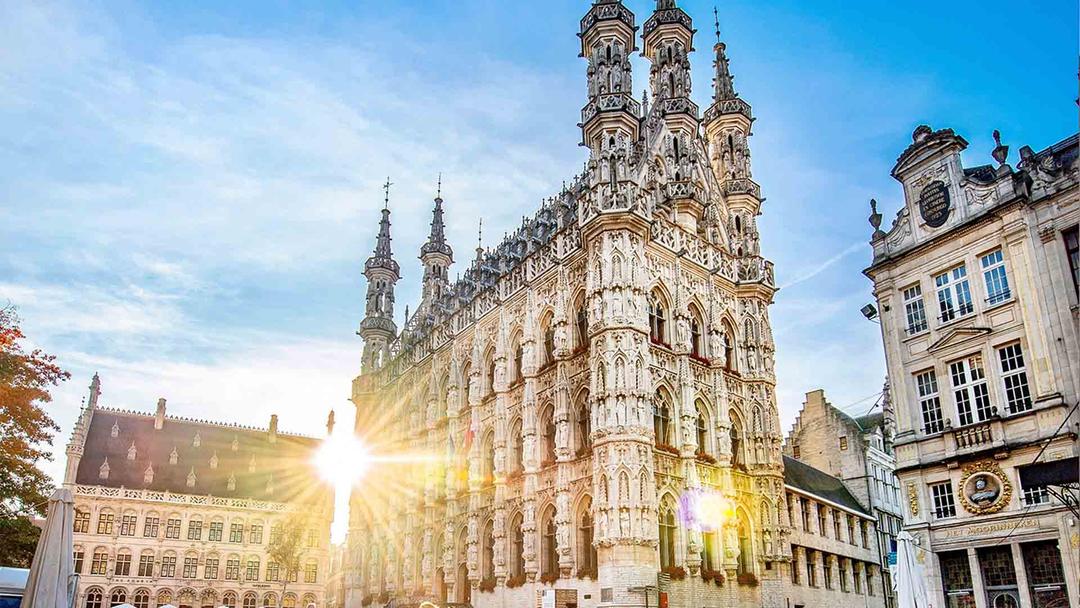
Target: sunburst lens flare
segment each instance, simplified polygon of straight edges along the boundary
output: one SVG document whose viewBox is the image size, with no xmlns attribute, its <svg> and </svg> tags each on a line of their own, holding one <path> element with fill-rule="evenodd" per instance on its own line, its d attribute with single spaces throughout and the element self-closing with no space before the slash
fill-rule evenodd
<svg viewBox="0 0 1080 608">
<path fill-rule="evenodd" d="M 316 455 L 316 466 L 321 477 L 326 481 L 332 483 L 338 487 L 349 486 L 357 482 L 364 477 L 372 463 L 372 457 L 366 445 L 354 436 L 349 435 L 331 437 L 326 440 Z"/>
</svg>

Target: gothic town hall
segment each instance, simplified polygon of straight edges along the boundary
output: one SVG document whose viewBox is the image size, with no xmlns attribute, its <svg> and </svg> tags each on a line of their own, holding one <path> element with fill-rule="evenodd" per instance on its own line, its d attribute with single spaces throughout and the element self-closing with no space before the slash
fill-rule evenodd
<svg viewBox="0 0 1080 608">
<path fill-rule="evenodd" d="M 392 252 L 390 211 L 384 208 L 376 246 L 363 271 L 368 281 L 362 366 L 352 388 L 357 434 L 380 453 L 435 454 L 434 459 L 404 459 L 353 490 L 345 581 L 348 606 L 472 605 L 478 608 L 530 606 L 656 606 L 662 594 L 670 606 L 782 606 L 790 579 L 792 533 L 775 394 L 774 345 L 768 311 L 775 291 L 773 265 L 761 256 L 757 223 L 763 197 L 750 169 L 751 106 L 735 90 L 724 43 L 716 38 L 711 103 L 704 111 L 693 101 L 689 57 L 696 33 L 690 16 L 672 0 L 661 0 L 641 28 L 621 0 L 596 0 L 579 23 L 586 79 L 579 128 L 590 155 L 586 168 L 499 245 L 459 261 L 445 238 L 443 200 L 435 198 L 430 235 L 419 253 L 423 268 L 422 298 L 399 329 L 394 320 L 395 290 L 402 271 Z M 650 64 L 646 97 L 636 99 L 630 56 L 639 50 Z M 869 557 L 859 570 L 869 587 L 874 570 Z M 448 279 L 456 262 L 462 278 Z"/>
</svg>

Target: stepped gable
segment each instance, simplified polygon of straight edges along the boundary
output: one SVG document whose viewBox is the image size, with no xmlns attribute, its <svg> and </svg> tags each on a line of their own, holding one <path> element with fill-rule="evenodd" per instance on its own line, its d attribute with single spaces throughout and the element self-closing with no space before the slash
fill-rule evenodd
<svg viewBox="0 0 1080 608">
<path fill-rule="evenodd" d="M 785 484 L 855 511 L 868 515 L 871 515 L 852 494 L 841 480 L 820 470 L 785 455 L 783 455 Z"/>
<path fill-rule="evenodd" d="M 276 432 L 273 442 L 269 430 L 165 416 L 161 430 L 155 429 L 155 416 L 104 408 L 94 410 L 76 477 L 76 484 L 158 491 L 182 494 L 262 500 L 283 503 L 297 502 L 318 504 L 332 496 L 332 488 L 320 481 L 312 460 L 321 443 L 318 439 Z M 107 458 L 109 478 L 101 480 L 100 471 Z M 136 459 L 129 461 L 129 450 L 134 442 Z M 153 467 L 152 479 L 146 483 L 147 467 Z M 174 447 L 177 454 L 176 464 L 169 463 Z M 194 486 L 188 486 L 188 480 L 193 471 L 195 478 Z M 234 479 L 233 490 L 228 486 L 231 475 Z M 216 468 L 210 465 L 216 454 Z M 117 429 L 116 437 L 112 437 L 114 424 Z M 252 472 L 251 465 L 253 455 L 255 460 Z"/>
</svg>

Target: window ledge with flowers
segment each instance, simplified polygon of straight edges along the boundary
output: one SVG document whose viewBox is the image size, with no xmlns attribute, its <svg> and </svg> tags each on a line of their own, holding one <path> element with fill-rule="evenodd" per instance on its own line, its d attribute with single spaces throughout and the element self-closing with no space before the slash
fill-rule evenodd
<svg viewBox="0 0 1080 608">
<path fill-rule="evenodd" d="M 515 588 L 523 586 L 526 580 L 525 576 L 523 574 L 518 576 L 511 576 L 507 579 L 506 586 L 508 588 Z"/>
<path fill-rule="evenodd" d="M 701 568 L 701 577 L 703 581 L 708 582 L 712 581 L 718 587 L 723 585 L 725 581 L 725 576 L 722 570 L 713 570 L 705 568 Z"/>
<path fill-rule="evenodd" d="M 366 607 L 371 605 L 374 599 L 372 595 L 368 594 L 361 598 L 361 606 Z"/>
<path fill-rule="evenodd" d="M 545 584 L 551 584 L 557 582 L 559 579 L 559 573 L 546 573 L 541 575 L 539 579 L 540 583 Z"/>
<path fill-rule="evenodd" d="M 494 577 L 489 577 L 480 581 L 477 589 L 481 592 L 493 592 L 496 585 L 496 581 Z"/>
<path fill-rule="evenodd" d="M 659 451 L 671 454 L 675 456 L 679 456 L 679 450 L 675 447 L 668 444 L 659 443 L 654 446 L 657 451 Z"/>
<path fill-rule="evenodd" d="M 759 583 L 758 579 L 755 574 L 751 572 L 741 573 L 737 575 L 737 582 L 739 585 L 750 586 L 757 586 Z"/>
<path fill-rule="evenodd" d="M 384 604 L 388 603 L 390 599 L 390 595 L 388 591 L 383 591 L 377 598 L 378 603 Z"/>
<path fill-rule="evenodd" d="M 672 581 L 680 581 L 685 579 L 687 572 L 682 566 L 669 566 L 661 569 L 661 573 L 669 575 Z"/>
<path fill-rule="evenodd" d="M 696 362 L 705 366 L 708 366 L 712 363 L 709 359 L 701 355 L 693 353 L 690 353 L 690 359 L 695 362 Z"/>
<path fill-rule="evenodd" d="M 717 459 L 709 454 L 702 450 L 698 450 L 695 454 L 696 461 L 712 465 L 717 465 Z"/>
<path fill-rule="evenodd" d="M 577 578 L 582 580 L 586 579 L 595 581 L 598 577 L 597 571 L 595 567 L 591 568 L 585 568 L 578 570 L 577 574 Z"/>
</svg>

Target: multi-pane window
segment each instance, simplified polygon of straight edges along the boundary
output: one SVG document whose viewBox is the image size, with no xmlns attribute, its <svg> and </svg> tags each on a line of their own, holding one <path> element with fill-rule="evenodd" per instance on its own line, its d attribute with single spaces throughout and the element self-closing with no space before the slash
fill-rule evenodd
<svg viewBox="0 0 1080 608">
<path fill-rule="evenodd" d="M 91 566 L 90 574 L 103 575 L 107 574 L 108 560 L 108 556 L 106 552 L 102 550 L 103 551 L 96 551 L 93 555 Z"/>
<path fill-rule="evenodd" d="M 114 515 L 110 513 L 101 513 L 98 520 L 97 533 L 100 534 L 112 534 L 114 525 Z"/>
<path fill-rule="evenodd" d="M 802 526 L 803 531 L 810 533 L 810 506 L 808 500 L 800 497 Z"/>
<path fill-rule="evenodd" d="M 827 589 L 833 589 L 833 584 L 831 561 L 833 561 L 828 554 L 823 554 L 822 564 L 823 572 L 823 577 L 824 587 Z"/>
<path fill-rule="evenodd" d="M 1022 484 L 1022 501 L 1025 505 L 1030 506 L 1048 504 L 1050 500 L 1049 492 L 1046 485 L 1034 485 L 1028 486 Z"/>
<path fill-rule="evenodd" d="M 820 535 L 826 536 L 827 528 L 826 524 L 827 516 L 827 510 L 823 507 L 819 505 L 817 510 L 818 524 L 818 530 Z"/>
<path fill-rule="evenodd" d="M 280 536 L 281 531 L 279 525 L 272 525 L 270 529 L 269 539 L 269 543 L 273 544 L 277 542 Z"/>
<path fill-rule="evenodd" d="M 932 369 L 915 376 L 924 426 L 924 434 L 931 434 L 940 432 L 944 429 L 936 376 Z"/>
<path fill-rule="evenodd" d="M 162 578 L 171 578 L 175 576 L 176 564 L 177 556 L 173 556 L 163 556 L 159 572 L 159 576 Z"/>
<path fill-rule="evenodd" d="M 73 561 L 74 565 L 73 568 L 74 573 L 81 574 L 83 566 L 85 553 L 82 549 L 76 549 L 73 553 Z"/>
<path fill-rule="evenodd" d="M 973 308 L 968 280 L 966 272 L 966 266 L 962 265 L 934 277 L 937 292 L 941 322 L 947 322 L 974 312 Z"/>
<path fill-rule="evenodd" d="M 317 579 L 317 569 L 318 567 L 316 562 L 306 562 L 304 570 L 304 583 L 316 583 Z"/>
<path fill-rule="evenodd" d="M 259 576 L 259 559 L 252 558 L 248 560 L 245 573 L 245 581 L 257 581 Z"/>
<path fill-rule="evenodd" d="M 232 580 L 234 581 L 239 580 L 240 563 L 240 559 L 229 559 L 227 562 L 225 572 L 225 580 Z"/>
<path fill-rule="evenodd" d="M 849 592 L 848 577 L 848 562 L 847 558 L 840 557 L 838 560 L 838 573 L 841 591 L 845 592 Z"/>
<path fill-rule="evenodd" d="M 229 542 L 234 543 L 243 543 L 243 534 L 244 526 L 238 523 L 234 523 L 230 525 L 230 531 Z"/>
<path fill-rule="evenodd" d="M 817 580 L 816 557 L 817 551 L 807 550 L 806 555 L 806 561 L 807 583 L 808 585 L 813 587 L 818 585 Z"/>
<path fill-rule="evenodd" d="M 265 577 L 267 582 L 276 582 L 280 581 L 280 565 L 276 562 L 271 561 L 267 563 L 267 567 Z"/>
<path fill-rule="evenodd" d="M 863 570 L 861 562 L 855 562 L 853 565 L 853 589 L 856 594 L 862 594 L 862 570 Z"/>
<path fill-rule="evenodd" d="M 853 515 L 848 515 L 847 518 L 848 540 L 849 544 L 856 544 L 855 523 L 855 519 Z"/>
<path fill-rule="evenodd" d="M 160 518 L 156 517 L 144 517 L 144 524 L 143 537 L 157 538 L 159 532 Z"/>
<path fill-rule="evenodd" d="M 140 556 L 140 560 L 138 568 L 138 577 L 152 577 L 153 575 L 154 558 L 152 554 L 145 554 Z"/>
<path fill-rule="evenodd" d="M 950 364 L 950 376 L 960 426 L 972 425 L 976 420 L 981 422 L 989 419 L 992 414 L 982 357 L 981 355 L 974 355 Z"/>
<path fill-rule="evenodd" d="M 74 524 L 73 529 L 74 533 L 89 533 L 90 518 L 90 514 L 88 511 L 76 510 L 74 520 Z"/>
<path fill-rule="evenodd" d="M 169 539 L 179 539 L 180 537 L 181 520 L 177 518 L 171 518 L 167 520 L 165 537 Z"/>
<path fill-rule="evenodd" d="M 1056 540 L 1021 544 L 1023 559 L 1027 574 L 1027 578 L 1034 606 L 1040 608 L 1069 605 L 1066 580 L 1061 553 Z"/>
<path fill-rule="evenodd" d="M 316 548 L 319 546 L 319 542 L 317 530 L 313 529 L 308 529 L 306 532 L 306 546 L 309 548 Z"/>
<path fill-rule="evenodd" d="M 114 574 L 118 576 L 129 576 L 131 567 L 131 555 L 128 553 L 121 553 L 117 555 L 114 567 Z"/>
<path fill-rule="evenodd" d="M 868 596 L 874 596 L 873 578 L 875 574 L 875 570 L 872 564 L 867 563 L 866 568 L 866 592 Z"/>
<path fill-rule="evenodd" d="M 842 536 L 841 513 L 838 511 L 834 511 L 832 520 L 833 522 L 834 539 L 841 540 Z"/>
<path fill-rule="evenodd" d="M 187 539 L 190 540 L 201 540 L 202 532 L 202 521 L 198 519 L 189 520 Z"/>
<path fill-rule="evenodd" d="M 998 349 L 1007 406 L 1010 413 L 1019 413 L 1031 409 L 1032 404 L 1026 371 L 1025 362 L 1022 349 L 1020 343 L 1014 343 Z"/>
<path fill-rule="evenodd" d="M 863 548 L 869 548 L 869 523 L 865 521 L 861 521 L 860 525 L 862 544 Z"/>
<path fill-rule="evenodd" d="M 216 521 L 210 523 L 208 533 L 208 541 L 221 541 L 223 533 L 223 522 Z"/>
<path fill-rule="evenodd" d="M 955 501 L 951 482 L 944 482 L 935 484 L 930 486 L 935 517 L 939 519 L 946 518 L 955 517 L 956 513 Z"/>
<path fill-rule="evenodd" d="M 204 579 L 211 580 L 215 580 L 218 578 L 219 562 L 219 558 L 207 558 L 204 565 Z"/>
<path fill-rule="evenodd" d="M 986 290 L 988 304 L 997 304 L 1008 300 L 1011 296 L 1011 292 L 1003 258 L 1002 250 L 998 249 L 981 257 L 980 259 Z"/>
<path fill-rule="evenodd" d="M 198 557 L 185 557 L 183 567 L 183 578 L 195 578 L 197 574 Z"/>
<path fill-rule="evenodd" d="M 800 585 L 800 570 L 796 551 L 798 551 L 797 547 L 792 547 L 793 557 L 790 570 L 791 578 L 792 583 L 796 585 Z"/>
<path fill-rule="evenodd" d="M 124 515 L 121 517 L 120 528 L 120 535 L 125 536 L 135 536 L 137 515 Z"/>
<path fill-rule="evenodd" d="M 249 531 L 249 542 L 253 544 L 261 544 L 263 540 L 263 525 L 251 525 Z"/>
<path fill-rule="evenodd" d="M 928 327 L 920 284 L 917 284 L 907 288 L 903 291 L 903 295 L 908 334 L 912 335 L 926 331 Z"/>
<path fill-rule="evenodd" d="M 1080 228 L 1075 226 L 1063 232 L 1063 236 L 1069 267 L 1074 285 L 1074 290 L 1080 290 Z"/>
</svg>

